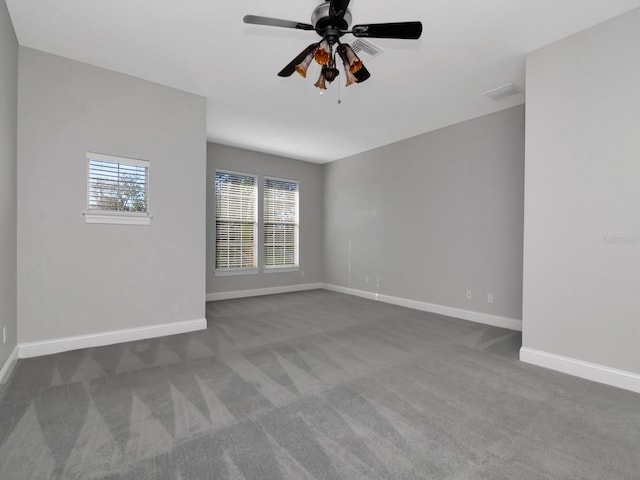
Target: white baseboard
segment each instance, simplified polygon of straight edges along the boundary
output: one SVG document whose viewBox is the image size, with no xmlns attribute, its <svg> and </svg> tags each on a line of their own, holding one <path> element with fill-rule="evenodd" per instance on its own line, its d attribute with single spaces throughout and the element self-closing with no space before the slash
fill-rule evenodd
<svg viewBox="0 0 640 480">
<path fill-rule="evenodd" d="M 27 358 L 86 348 L 103 346 L 132 341 L 149 339 L 164 336 L 202 330 L 207 328 L 207 322 L 205 318 L 199 319 L 127 329 L 110 331 L 106 332 L 40 341 L 23 343 L 18 344 L 19 358 Z"/>
<path fill-rule="evenodd" d="M 8 379 L 15 365 L 18 358 L 18 353 L 19 351 L 18 346 L 16 346 L 5 363 L 0 370 L 0 384 L 4 384 Z"/>
<path fill-rule="evenodd" d="M 635 392 L 640 394 L 640 374 L 630 372 L 567 357 L 533 349 L 522 347 L 520 351 L 520 360 L 524 362 L 550 369 L 582 378 Z"/>
<path fill-rule="evenodd" d="M 488 325 L 495 326 L 518 331 L 522 331 L 522 321 L 520 320 L 483 313 L 430 303 L 359 290 L 349 288 L 330 284 L 324 284 L 325 289 L 341 293 L 352 295 L 414 309 L 448 316 L 458 318 Z"/>
<path fill-rule="evenodd" d="M 283 286 L 246 290 L 224 292 L 210 293 L 206 295 L 206 301 L 214 301 L 232 299 L 258 296 L 285 293 L 318 289 L 323 289 L 323 283 L 310 283 L 308 284 L 303 284 Z"/>
</svg>

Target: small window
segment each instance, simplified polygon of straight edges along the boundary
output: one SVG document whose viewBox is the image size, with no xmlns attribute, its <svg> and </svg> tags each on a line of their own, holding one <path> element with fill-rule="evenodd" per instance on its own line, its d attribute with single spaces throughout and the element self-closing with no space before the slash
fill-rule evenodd
<svg viewBox="0 0 640 480">
<path fill-rule="evenodd" d="M 265 267 L 277 269 L 298 267 L 299 263 L 298 239 L 299 235 L 299 186 L 298 181 L 270 178 L 264 178 L 264 247 Z"/>
<path fill-rule="evenodd" d="M 149 198 L 149 161 L 92 153 L 88 153 L 88 210 L 85 216 L 87 223 L 101 223 L 134 224 L 148 225 L 150 221 L 148 206 Z"/>
<path fill-rule="evenodd" d="M 215 178 L 216 222 L 216 275 L 251 273 L 257 273 L 257 177 L 247 174 L 222 171 L 216 171 Z"/>
</svg>

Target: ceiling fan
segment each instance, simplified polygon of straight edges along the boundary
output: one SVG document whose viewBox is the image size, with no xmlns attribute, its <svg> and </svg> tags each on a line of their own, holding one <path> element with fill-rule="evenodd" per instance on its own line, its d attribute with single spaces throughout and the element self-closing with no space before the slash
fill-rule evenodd
<svg viewBox="0 0 640 480">
<path fill-rule="evenodd" d="M 307 69 L 314 59 L 322 68 L 319 79 L 314 86 L 325 91 L 327 82 L 331 83 L 340 74 L 336 66 L 336 52 L 342 60 L 346 77 L 346 86 L 363 82 L 369 78 L 370 74 L 349 44 L 340 42 L 340 38 L 345 34 L 351 34 L 358 37 L 402 39 L 419 39 L 422 32 L 422 25 L 420 21 L 355 25 L 351 27 L 352 16 L 348 6 L 351 0 L 327 0 L 314 9 L 311 18 L 311 24 L 254 15 L 245 15 L 243 23 L 315 31 L 321 38 L 320 42 L 313 43 L 306 48 L 277 74 L 281 77 L 289 77 L 295 72 L 306 78 Z"/>
</svg>

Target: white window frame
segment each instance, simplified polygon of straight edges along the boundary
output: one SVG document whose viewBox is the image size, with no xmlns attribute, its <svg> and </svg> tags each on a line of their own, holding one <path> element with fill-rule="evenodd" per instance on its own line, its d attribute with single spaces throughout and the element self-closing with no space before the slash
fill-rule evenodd
<svg viewBox="0 0 640 480">
<path fill-rule="evenodd" d="M 228 174 L 254 178 L 255 182 L 255 189 L 254 216 L 255 220 L 254 227 L 254 267 L 220 268 L 214 265 L 214 276 L 223 276 L 246 275 L 256 274 L 260 273 L 258 248 L 259 228 L 259 176 L 251 173 L 234 171 L 225 169 L 216 169 L 214 173 L 214 197 L 215 201 L 214 210 L 214 228 L 215 232 L 214 237 L 214 263 L 217 263 L 217 203 L 218 199 L 215 190 L 215 182 L 218 173 Z"/>
<path fill-rule="evenodd" d="M 150 214 L 150 199 L 149 188 L 150 162 L 146 160 L 137 159 L 91 152 L 87 152 L 87 173 L 86 177 L 87 185 L 87 210 L 84 212 L 85 222 L 91 224 L 109 224 L 132 225 L 150 225 L 152 216 Z M 134 212 L 90 209 L 90 197 L 91 193 L 90 180 L 90 165 L 92 160 L 98 160 L 126 165 L 133 165 L 146 168 L 145 183 L 145 201 L 148 212 Z"/>
<path fill-rule="evenodd" d="M 262 218 L 263 233 L 262 238 L 264 273 L 276 273 L 297 272 L 300 268 L 300 243 L 299 239 L 300 221 L 300 183 L 298 180 L 282 178 L 270 176 L 264 176 L 262 184 L 263 189 L 262 196 L 263 205 Z M 267 223 L 265 219 L 264 211 L 266 202 L 266 192 L 265 183 L 270 180 L 297 184 L 296 194 L 297 192 L 295 216 L 296 215 L 295 231 L 294 260 L 295 264 L 291 265 L 274 265 L 270 266 L 266 265 L 265 243 L 264 234 L 265 236 L 264 230 Z"/>
</svg>

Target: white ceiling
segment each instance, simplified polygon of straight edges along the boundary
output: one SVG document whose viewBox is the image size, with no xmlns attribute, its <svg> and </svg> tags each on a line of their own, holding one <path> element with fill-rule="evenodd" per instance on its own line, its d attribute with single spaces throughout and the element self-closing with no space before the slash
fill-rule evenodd
<svg viewBox="0 0 640 480">
<path fill-rule="evenodd" d="M 280 78 L 275 74 L 318 36 L 313 32 L 243 24 L 244 14 L 268 16 L 310 23 L 311 10 L 323 0 L 282 0 L 275 2 L 242 0 L 6 0 L 20 44 L 205 96 L 208 100 L 207 131 L 209 141 L 316 162 L 330 161 L 522 103 L 525 95 L 495 101 L 482 96 L 483 92 L 511 82 L 525 88 L 525 54 L 559 39 L 640 6 L 640 0 L 353 0 L 350 6 L 355 24 L 421 20 L 424 28 L 421 40 L 372 40 L 386 50 L 366 65 L 373 76 L 365 83 L 345 88 L 343 73 L 322 97 L 313 85 L 320 71 L 317 65 L 312 66 L 306 79 L 300 77 Z M 343 103 L 336 103 L 340 90 Z M 342 41 L 354 40 L 347 34 Z"/>
</svg>

